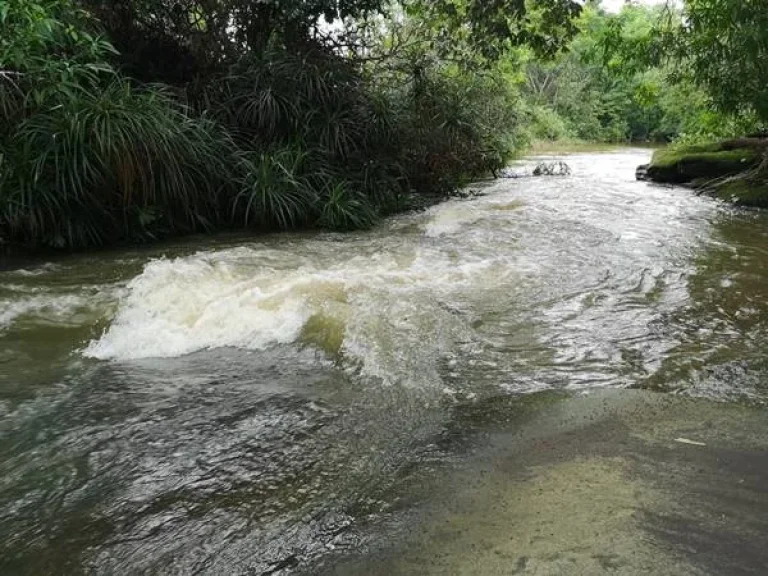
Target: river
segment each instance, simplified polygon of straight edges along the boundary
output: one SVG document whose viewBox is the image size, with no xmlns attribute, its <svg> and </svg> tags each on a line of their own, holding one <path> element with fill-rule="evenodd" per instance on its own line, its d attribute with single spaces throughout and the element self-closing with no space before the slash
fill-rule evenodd
<svg viewBox="0 0 768 576">
<path fill-rule="evenodd" d="M 145 248 L 70 256 L 0 271 L 0 571 L 4 574 L 151 573 L 258 574 L 315 569 L 330 557 L 360 551 L 371 533 L 383 534 L 408 518 L 414 476 L 465 458 L 486 422 L 498 420 L 498 408 L 553 394 L 575 394 L 596 389 L 639 388 L 739 404 L 762 405 L 768 393 L 768 214 L 732 208 L 684 190 L 634 181 L 634 168 L 649 158 L 645 150 L 570 155 L 571 177 L 505 179 L 481 185 L 479 196 L 448 201 L 423 212 L 394 217 L 371 231 L 347 234 L 309 233 L 253 237 L 221 236 L 191 239 Z"/>
</svg>

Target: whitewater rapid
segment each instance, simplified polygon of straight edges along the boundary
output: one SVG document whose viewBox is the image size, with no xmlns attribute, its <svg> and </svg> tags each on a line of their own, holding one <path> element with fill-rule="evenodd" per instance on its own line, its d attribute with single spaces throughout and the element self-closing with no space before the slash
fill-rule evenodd
<svg viewBox="0 0 768 576">
<path fill-rule="evenodd" d="M 0 285 L 0 331 L 21 322 L 54 322 L 101 326 L 76 352 L 86 358 L 118 362 L 179 357 L 203 351 L 231 348 L 262 352 L 276 346 L 313 347 L 344 368 L 392 382 L 444 384 L 440 366 L 458 355 L 496 369 L 517 371 L 518 386 L 550 386 L 562 369 L 569 373 L 570 385 L 623 382 L 610 367 L 627 354 L 639 356 L 642 370 L 653 371 L 674 341 L 664 342 L 651 327 L 686 298 L 686 278 L 694 268 L 689 256 L 707 238 L 700 222 L 714 207 L 689 194 L 645 187 L 641 197 L 631 176 L 632 155 L 573 157 L 574 177 L 495 182 L 481 187 L 479 198 L 447 201 L 426 211 L 390 220 L 371 233 L 286 235 L 175 256 L 162 254 L 148 259 L 137 275 L 111 283 L 45 285 L 45 278 L 68 273 L 55 267 L 16 271 L 14 284 Z M 535 378 L 507 353 L 521 333 L 527 335 L 524 349 L 551 356 L 549 377 Z M 600 176 L 603 188 L 584 196 L 591 179 Z M 24 279 L 41 284 L 25 289 L 17 285 Z"/>
<path fill-rule="evenodd" d="M 595 167 L 577 158 L 575 168 L 582 177 L 539 179 L 534 198 L 503 181 L 482 189 L 483 195 L 471 200 L 452 200 L 424 212 L 392 220 L 370 235 L 324 235 L 282 239 L 148 261 L 140 274 L 127 282 L 105 331 L 82 349 L 84 357 L 117 361 L 177 357 L 201 351 L 231 347 L 255 351 L 281 345 L 313 346 L 352 369 L 389 381 L 439 381 L 439 363 L 457 351 L 484 350 L 487 365 L 509 364 L 509 358 L 497 359 L 496 334 L 483 331 L 484 318 L 497 313 L 497 309 L 562 329 L 539 347 L 549 347 L 557 364 L 596 367 L 583 375 L 586 382 L 617 381 L 603 370 L 631 347 L 641 346 L 650 368 L 666 347 L 650 340 L 648 327 L 666 306 L 676 306 L 685 296 L 685 276 L 692 268 L 687 256 L 702 239 L 695 213 L 705 214 L 711 208 L 694 197 L 678 195 L 659 203 L 653 196 L 668 193 L 649 189 L 645 198 L 617 195 L 615 190 L 583 203 L 577 196 Z M 625 173 L 617 178 L 617 187 L 631 189 Z M 660 296 L 648 307 L 649 296 Z M 578 370 L 571 382 L 578 385 Z"/>
</svg>

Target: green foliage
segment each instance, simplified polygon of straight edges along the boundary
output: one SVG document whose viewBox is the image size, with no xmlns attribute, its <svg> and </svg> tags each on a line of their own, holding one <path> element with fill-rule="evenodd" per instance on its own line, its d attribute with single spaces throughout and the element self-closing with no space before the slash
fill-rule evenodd
<svg viewBox="0 0 768 576">
<path fill-rule="evenodd" d="M 466 180 L 498 170 L 524 141 L 521 128 L 525 116 L 512 72 L 493 60 L 514 44 L 527 43 L 538 53 L 554 53 L 571 31 L 570 18 L 579 8 L 572 0 L 552 2 L 444 2 L 433 5 L 407 2 L 393 12 L 381 0 L 300 0 L 199 2 L 190 0 L 0 0 L 0 240 L 36 245 L 82 247 L 226 227 L 251 227 L 263 230 L 313 226 L 344 230 L 370 227 L 383 215 L 413 204 L 413 194 L 436 195 L 451 193 Z M 466 36 L 455 15 L 468 14 L 473 33 Z M 486 50 L 475 34 L 491 35 Z M 322 21 L 343 25 L 336 32 Z"/>
<path fill-rule="evenodd" d="M 682 23 L 676 31 L 675 57 L 690 66 L 692 78 L 706 89 L 718 106 L 726 112 L 740 114 L 747 108 L 754 112 L 761 121 L 768 122 L 768 59 L 768 3 L 764 0 L 685 0 Z"/>
<path fill-rule="evenodd" d="M 572 21 L 580 13 L 581 5 L 573 0 L 410 0 L 405 3 L 406 9 L 411 16 L 430 22 L 433 27 L 440 31 L 438 49 L 445 54 L 457 55 L 456 46 L 465 43 L 473 51 L 492 61 L 497 60 L 512 47 L 527 45 L 541 56 L 552 56 L 562 49 L 565 43 L 576 31 Z"/>
<path fill-rule="evenodd" d="M 3 71 L 2 109 L 6 112 L 0 135 L 0 236 L 12 241 L 55 246 L 85 246 L 130 238 L 151 237 L 158 233 L 196 230 L 210 225 L 219 212 L 219 193 L 229 178 L 227 157 L 231 154 L 231 142 L 208 120 L 192 117 L 171 96 L 158 89 L 137 90 L 118 77 L 102 59 L 111 52 L 110 44 L 86 31 L 91 21 L 68 0 L 14 0 L 0 3 L 3 42 L 0 51 L 0 67 Z"/>
<path fill-rule="evenodd" d="M 652 75 L 625 76 L 611 65 L 607 65 L 598 58 L 599 44 L 606 30 L 626 19 L 626 13 L 640 14 L 649 19 L 651 11 L 626 7 L 619 15 L 607 14 L 594 4 L 588 4 L 576 24 L 580 31 L 573 41 L 568 52 L 549 62 L 533 59 L 527 62 L 526 96 L 536 107 L 549 109 L 551 115 L 561 118 L 561 133 L 572 135 L 582 140 L 618 142 L 634 140 L 647 140 L 653 138 L 661 114 L 658 109 L 658 98 L 661 90 L 657 78 Z M 557 126 L 553 118 L 549 118 L 549 125 Z"/>
<path fill-rule="evenodd" d="M 714 108 L 711 97 L 693 77 L 686 64 L 665 62 L 663 55 L 672 45 L 670 30 L 682 23 L 680 14 L 669 9 L 627 4 L 617 15 L 605 12 L 598 2 L 588 2 L 576 24 L 579 31 L 569 47 L 569 51 L 548 62 L 528 57 L 525 96 L 534 106 L 546 108 L 561 118 L 566 128 L 565 132 L 587 141 L 626 142 L 631 141 L 671 141 L 682 137 L 687 141 L 736 136 L 754 130 L 757 118 L 751 113 L 726 114 Z M 549 125 L 558 125 L 550 117 Z"/>
<path fill-rule="evenodd" d="M 565 140 L 573 137 L 563 117 L 550 107 L 539 105 L 534 105 L 528 110 L 529 124 L 529 129 L 532 140 L 537 141 L 556 141 Z"/>
<path fill-rule="evenodd" d="M 683 0 L 681 9 L 670 7 L 649 11 L 639 7 L 627 8 L 599 32 L 597 46 L 604 66 L 616 69 L 626 77 L 656 69 L 662 74 L 660 85 L 664 88 L 659 103 L 662 110 L 661 133 L 668 137 L 684 137 L 686 141 L 698 141 L 733 136 L 758 130 L 768 122 L 768 89 L 764 80 L 768 74 L 768 64 L 764 56 L 768 50 L 768 4 L 763 0 Z M 654 15 L 652 19 L 638 20 L 637 15 L 644 12 Z"/>
<path fill-rule="evenodd" d="M 37 241 L 54 246 L 83 246 L 139 236 L 151 236 L 157 231 L 190 231 L 206 227 L 218 211 L 218 193 L 226 181 L 229 143 L 210 123 L 199 119 L 193 120 L 169 98 L 157 91 L 137 91 L 117 80 L 102 91 L 73 93 L 53 107 L 32 113 L 17 126 L 12 141 L 5 146 L 8 165 L 0 180 L 0 197 L 3 201 L 0 221 L 10 238 L 32 243 Z"/>
<path fill-rule="evenodd" d="M 232 210 L 234 218 L 242 218 L 245 225 L 256 224 L 265 227 L 277 227 L 281 229 L 287 229 L 306 222 L 307 216 L 314 203 L 314 193 L 307 180 L 302 175 L 302 169 L 307 156 L 303 151 L 287 148 L 280 150 L 273 150 L 267 153 L 241 153 L 239 165 L 239 179 L 237 183 L 238 192 L 234 199 Z"/>
<path fill-rule="evenodd" d="M 76 9 L 70 0 L 0 0 L 0 121 L 0 137 L 8 138 L 18 121 L 34 111 L 57 105 L 61 98 L 71 96 L 82 88 L 92 87 L 98 84 L 101 77 L 110 72 L 110 68 L 103 60 L 112 49 L 109 43 L 87 32 L 91 22 L 86 13 Z"/>
<path fill-rule="evenodd" d="M 206 99 L 214 116 L 234 134 L 240 147 L 248 152 L 244 155 L 242 189 L 237 196 L 233 212 L 236 222 L 283 228 L 311 224 L 334 228 L 369 226 L 378 216 L 391 210 L 398 196 L 407 190 L 401 167 L 402 154 L 394 144 L 398 142 L 397 125 L 387 94 L 376 94 L 350 63 L 317 47 L 298 54 L 271 45 L 255 58 L 242 60 L 227 76 L 207 90 Z"/>
<path fill-rule="evenodd" d="M 350 184 L 343 182 L 334 182 L 321 191 L 321 200 L 318 224 L 324 227 L 339 230 L 363 229 L 369 227 L 375 223 L 377 219 L 376 211 L 362 194 L 353 191 Z"/>
<path fill-rule="evenodd" d="M 49 0 L 43 1 L 21 0 L 1 0 L 0 5 L 0 24 L 3 33 L 0 39 L 0 56 L 4 70 L 22 74 L 32 71 L 40 75 L 63 82 L 74 82 L 80 80 L 79 73 L 92 80 L 93 73 L 104 70 L 103 61 L 106 54 L 112 51 L 111 45 L 100 38 L 89 33 L 92 21 L 87 12 L 77 9 L 71 0 Z M 52 58 L 54 51 L 67 58 Z"/>
<path fill-rule="evenodd" d="M 405 161 L 412 181 L 418 189 L 436 192 L 450 192 L 460 183 L 473 176 L 495 171 L 503 167 L 514 150 L 514 143 L 507 136 L 517 126 L 516 96 L 502 80 L 482 74 L 457 74 L 435 68 L 423 71 L 402 96 L 398 106 L 402 119 L 403 133 L 401 137 L 407 144 Z"/>
<path fill-rule="evenodd" d="M 123 70 L 132 77 L 147 82 L 160 82 L 182 85 L 192 82 L 207 84 L 223 69 L 238 62 L 244 54 L 257 54 L 276 41 L 280 46 L 293 50 L 303 50 L 312 39 L 324 34 L 322 23 L 356 18 L 380 11 L 384 3 L 380 0 L 274 0 L 267 1 L 239 0 L 200 1 L 196 0 L 80 0 L 81 4 L 95 14 L 120 53 L 119 62 Z"/>
</svg>

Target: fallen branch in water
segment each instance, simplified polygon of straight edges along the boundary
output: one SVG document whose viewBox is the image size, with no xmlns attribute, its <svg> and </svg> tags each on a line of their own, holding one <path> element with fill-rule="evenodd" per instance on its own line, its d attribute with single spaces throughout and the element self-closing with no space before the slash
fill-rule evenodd
<svg viewBox="0 0 768 576">
<path fill-rule="evenodd" d="M 678 438 L 674 441 L 683 444 L 701 447 L 706 447 L 706 444 L 701 442 L 691 440 L 684 438 Z"/>
<path fill-rule="evenodd" d="M 532 176 L 566 176 L 571 175 L 571 168 L 565 163 L 561 161 L 557 161 L 555 162 L 545 162 L 537 164 L 531 173 L 527 173 L 515 172 L 510 169 L 505 169 L 498 177 L 510 179 Z"/>
<path fill-rule="evenodd" d="M 567 164 L 561 161 L 557 161 L 557 162 L 541 163 L 537 165 L 533 172 L 533 176 L 566 176 L 571 174 L 571 169 Z"/>
</svg>

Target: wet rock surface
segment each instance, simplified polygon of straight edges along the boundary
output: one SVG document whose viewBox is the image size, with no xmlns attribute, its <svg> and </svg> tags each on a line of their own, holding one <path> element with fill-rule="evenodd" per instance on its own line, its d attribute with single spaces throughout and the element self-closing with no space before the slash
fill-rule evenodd
<svg viewBox="0 0 768 576">
<path fill-rule="evenodd" d="M 536 415 L 521 424 L 491 433 L 491 447 L 462 469 L 424 484 L 424 491 L 435 495 L 420 517 L 388 544 L 362 558 L 351 558 L 322 568 L 324 573 L 341 575 L 362 574 L 621 574 L 763 574 L 768 562 L 768 550 L 764 545 L 768 525 L 768 411 L 761 407 L 735 406 L 635 391 L 608 391 L 566 399 L 553 406 L 538 409 Z"/>
</svg>

